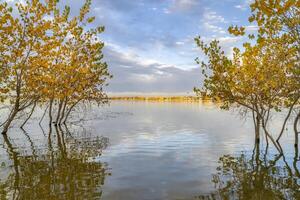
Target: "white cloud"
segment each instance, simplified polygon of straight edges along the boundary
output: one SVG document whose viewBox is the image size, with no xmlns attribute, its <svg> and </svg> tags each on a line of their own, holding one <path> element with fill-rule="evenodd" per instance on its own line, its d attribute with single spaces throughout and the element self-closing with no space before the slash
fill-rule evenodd
<svg viewBox="0 0 300 200">
<path fill-rule="evenodd" d="M 243 5 L 242 5 L 238 4 L 240 5 L 235 5 L 234 7 L 242 10 L 246 10 L 246 7 Z"/>
<path fill-rule="evenodd" d="M 204 22 L 203 25 L 205 29 L 214 33 L 223 33 L 224 31 L 222 27 L 215 25 L 212 24 L 208 22 Z"/>
<path fill-rule="evenodd" d="M 170 2 L 172 2 L 169 8 L 164 10 L 164 13 L 168 14 L 173 12 L 180 11 L 188 11 L 195 8 L 198 4 L 199 5 L 200 0 L 173 0 Z"/>
<path fill-rule="evenodd" d="M 194 6 L 197 5 L 198 1 L 199 0 L 173 0 L 174 2 L 174 7 L 181 9 L 189 9 Z"/>
<path fill-rule="evenodd" d="M 192 92 L 193 87 L 197 86 L 202 83 L 201 73 L 199 68 L 187 66 L 178 66 L 139 56 L 129 49 L 125 49 L 113 43 L 107 43 L 104 50 L 104 55 L 109 67 L 110 72 L 115 76 L 110 80 L 110 84 L 108 88 L 108 92 L 147 92 L 145 93 L 154 92 L 172 93 L 181 92 Z M 185 70 L 181 69 L 185 67 Z"/>
<path fill-rule="evenodd" d="M 228 23 L 225 20 L 225 18 L 223 16 L 219 15 L 214 11 L 212 11 L 208 9 L 206 9 L 206 11 L 204 13 L 203 17 L 204 19 L 202 20 L 210 21 L 212 23 Z"/>
<path fill-rule="evenodd" d="M 181 46 L 185 44 L 183 41 L 177 41 L 175 44 L 179 46 Z"/>
<path fill-rule="evenodd" d="M 223 24 L 221 25 L 228 23 L 223 16 L 219 15 L 214 11 L 213 11 L 208 8 L 207 7 L 204 11 L 202 22 L 202 26 L 208 31 L 210 31 L 214 33 L 224 34 L 226 33 L 225 31 L 220 24 Z"/>
<path fill-rule="evenodd" d="M 252 0 L 242 0 L 244 1 L 240 4 L 233 6 L 236 8 L 244 11 L 248 9 L 250 4 L 254 1 Z"/>
<path fill-rule="evenodd" d="M 229 45 L 227 44 L 231 45 L 237 42 L 242 38 L 238 37 L 233 37 L 227 36 L 225 37 L 221 37 L 217 38 L 218 42 L 219 40 L 221 44 L 226 45 L 224 44 Z"/>
<path fill-rule="evenodd" d="M 206 43 L 208 43 L 215 39 L 215 40 L 219 41 L 220 47 L 221 45 L 222 50 L 224 50 L 226 56 L 232 58 L 233 48 L 235 47 L 239 47 L 243 37 L 227 36 L 220 37 L 212 36 L 210 37 L 202 37 L 203 41 Z M 197 51 L 198 49 L 196 48 L 195 50 Z"/>
<path fill-rule="evenodd" d="M 156 81 L 156 76 L 153 74 L 130 74 L 132 75 L 128 78 L 130 79 L 135 82 L 135 81 L 138 82 L 144 82 L 148 83 Z"/>
</svg>

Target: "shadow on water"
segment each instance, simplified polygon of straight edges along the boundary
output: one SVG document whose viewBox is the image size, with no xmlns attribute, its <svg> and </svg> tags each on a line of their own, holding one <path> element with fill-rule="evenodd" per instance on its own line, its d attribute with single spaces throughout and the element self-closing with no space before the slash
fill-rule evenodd
<svg viewBox="0 0 300 200">
<path fill-rule="evenodd" d="M 283 153 L 275 155 L 271 158 L 267 155 L 268 147 L 262 152 L 259 148 L 259 144 L 256 144 L 251 156 L 244 153 L 237 156 L 225 155 L 219 158 L 219 165 L 216 170 L 217 171 L 212 177 L 212 183 L 215 185 L 216 191 L 210 194 L 201 195 L 195 198 L 198 199 L 204 200 L 219 199 L 226 199 L 231 200 L 235 199 L 250 200 L 265 200 L 288 199 L 295 200 L 300 199 L 300 187 L 299 158 L 297 149 L 293 158 L 287 159 Z"/>
<path fill-rule="evenodd" d="M 101 155 L 103 149 L 107 148 L 108 142 L 108 138 L 102 137 L 90 138 L 92 137 L 81 137 L 76 138 L 72 136 L 67 127 L 56 127 L 54 128 L 50 126 L 47 138 L 47 148 L 42 150 L 36 148 L 28 133 L 24 132 L 26 139 L 30 142 L 31 154 L 22 151 L 13 145 L 13 140 L 3 134 L 4 146 L 9 156 L 11 163 L 9 167 L 9 173 L 5 179 L 0 181 L 0 199 L 61 199 L 100 199 L 102 195 L 102 188 L 106 176 L 110 175 L 107 171 L 107 164 L 94 161 L 95 158 Z"/>
</svg>

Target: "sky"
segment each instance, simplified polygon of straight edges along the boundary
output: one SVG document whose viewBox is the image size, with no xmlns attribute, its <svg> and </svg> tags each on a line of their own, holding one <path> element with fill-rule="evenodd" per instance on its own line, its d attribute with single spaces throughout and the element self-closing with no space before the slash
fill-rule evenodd
<svg viewBox="0 0 300 200">
<path fill-rule="evenodd" d="M 90 15 L 97 17 L 93 25 L 97 26 L 101 25 L 105 26 L 105 32 L 98 37 L 105 43 L 104 51 L 104 60 L 108 63 L 109 70 L 113 77 L 109 82 L 109 86 L 105 89 L 110 95 L 147 94 L 193 94 L 193 87 L 202 87 L 203 79 L 200 68 L 195 62 L 195 58 L 205 59 L 199 48 L 195 45 L 194 38 L 200 35 L 204 41 L 209 41 L 215 39 L 219 40 L 227 55 L 230 55 L 234 46 L 240 47 L 245 38 L 231 36 L 226 29 L 231 25 L 244 25 L 248 31 L 255 31 L 256 27 L 248 24 L 248 18 L 250 14 L 249 4 L 252 0 L 93 0 L 91 11 Z M 83 0 L 61 0 L 62 4 L 67 4 L 71 6 L 71 12 L 76 13 L 83 3 Z M 17 0 L 6 0 L 12 2 Z"/>
</svg>

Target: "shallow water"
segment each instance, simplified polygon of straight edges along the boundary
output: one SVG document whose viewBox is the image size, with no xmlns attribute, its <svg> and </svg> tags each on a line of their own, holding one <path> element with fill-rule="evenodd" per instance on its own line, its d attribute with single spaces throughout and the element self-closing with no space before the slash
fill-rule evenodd
<svg viewBox="0 0 300 200">
<path fill-rule="evenodd" d="M 119 101 L 102 108 L 96 108 L 77 114 L 77 120 L 67 127 L 50 128 L 45 123 L 42 130 L 38 125 L 36 117 L 31 121 L 24 132 L 16 128 L 12 128 L 6 137 L 0 137 L 0 160 L 1 164 L 0 173 L 0 199 L 48 199 L 105 199 L 109 200 L 122 199 L 238 199 L 300 199 L 300 173 L 300 163 L 295 157 L 292 132 L 286 132 L 281 143 L 285 153 L 278 156 L 278 152 L 271 144 L 266 155 L 266 143 L 263 137 L 259 148 L 254 149 L 254 134 L 251 120 L 243 119 L 236 113 L 232 111 L 222 111 L 212 104 L 180 103 L 126 102 Z M 85 115 L 84 121 L 78 118 Z M 274 127 L 279 124 L 275 120 Z"/>
</svg>

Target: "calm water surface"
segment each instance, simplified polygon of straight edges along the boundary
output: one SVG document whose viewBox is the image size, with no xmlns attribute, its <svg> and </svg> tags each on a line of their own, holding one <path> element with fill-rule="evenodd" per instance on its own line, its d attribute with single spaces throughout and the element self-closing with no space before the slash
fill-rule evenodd
<svg viewBox="0 0 300 200">
<path fill-rule="evenodd" d="M 263 138 L 259 147 L 254 148 L 253 128 L 251 120 L 241 119 L 238 114 L 230 111 L 221 111 L 214 104 L 175 103 L 118 102 L 112 102 L 109 106 L 78 113 L 78 117 L 85 116 L 84 120 L 79 120 L 66 127 L 50 127 L 45 123 L 42 130 L 38 125 L 36 115 L 24 131 L 13 127 L 6 137 L 0 137 L 0 199 L 105 199 L 109 200 L 178 199 L 300 199 L 300 164 L 298 157 L 293 148 L 293 133 L 287 131 L 282 141 L 282 147 L 285 153 L 281 156 L 271 144 L 266 153 L 266 143 Z M 275 121 L 274 130 L 280 124 Z"/>
</svg>

